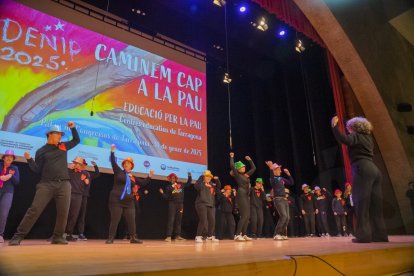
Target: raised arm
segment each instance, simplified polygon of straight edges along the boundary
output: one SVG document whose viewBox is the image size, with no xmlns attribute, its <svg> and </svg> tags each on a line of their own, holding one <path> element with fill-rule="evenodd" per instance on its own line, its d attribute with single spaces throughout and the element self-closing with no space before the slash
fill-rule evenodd
<svg viewBox="0 0 414 276">
<path fill-rule="evenodd" d="M 201 190 L 201 189 L 203 185 L 203 175 L 200 175 L 200 176 L 196 182 L 194 186 L 194 187 L 197 191 Z"/>
<path fill-rule="evenodd" d="M 41 170 L 41 168 L 43 165 L 43 160 L 39 152 L 40 151 L 36 152 L 36 161 L 32 159 L 29 152 L 25 152 L 24 155 L 24 156 L 28 163 L 31 170 L 36 173 L 39 174 L 40 174 Z"/>
<path fill-rule="evenodd" d="M 256 167 L 252 159 L 248 156 L 246 156 L 245 159 L 249 162 L 250 166 L 250 170 L 245 174 L 248 174 L 249 176 L 253 175 L 254 171 L 255 173 Z"/>
<path fill-rule="evenodd" d="M 116 148 L 114 144 L 112 144 L 111 147 L 110 161 L 111 161 L 112 168 L 114 172 L 114 174 L 119 173 L 121 173 L 123 170 L 120 168 L 115 159 L 115 152 L 114 154 L 115 148 Z"/>
<path fill-rule="evenodd" d="M 72 140 L 62 143 L 65 144 L 67 150 L 69 150 L 76 146 L 76 145 L 80 143 L 80 138 L 78 133 L 73 122 L 69 122 L 68 125 L 69 129 L 70 128 L 72 135 Z"/>
<path fill-rule="evenodd" d="M 184 188 L 185 188 L 191 185 L 192 183 L 192 176 L 190 172 L 188 172 L 188 178 L 186 183 L 184 184 Z"/>
<path fill-rule="evenodd" d="M 233 176 L 236 176 L 238 172 L 236 168 L 235 169 L 234 158 L 234 153 L 232 152 L 230 152 L 230 166 L 232 173 L 233 171 Z"/>
<path fill-rule="evenodd" d="M 91 162 L 94 168 L 94 172 L 91 172 L 90 175 L 90 180 L 92 180 L 98 177 L 99 177 L 100 173 L 99 169 L 96 163 L 96 162 L 93 161 Z"/>
</svg>

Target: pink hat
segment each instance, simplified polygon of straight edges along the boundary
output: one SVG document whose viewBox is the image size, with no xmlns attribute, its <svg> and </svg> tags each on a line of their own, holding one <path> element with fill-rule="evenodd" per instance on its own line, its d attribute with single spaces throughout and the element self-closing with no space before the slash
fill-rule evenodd
<svg viewBox="0 0 414 276">
<path fill-rule="evenodd" d="M 279 168 L 282 166 L 276 163 L 273 163 L 272 167 L 270 168 L 273 170 L 277 169 L 275 168 Z"/>
<path fill-rule="evenodd" d="M 2 157 L 3 160 L 4 158 L 4 157 L 8 156 L 12 156 L 14 161 L 15 159 L 16 158 L 13 150 L 9 149 L 7 149 Z"/>
<path fill-rule="evenodd" d="M 336 189 L 334 193 L 335 195 L 339 193 L 342 194 L 342 191 L 340 189 Z"/>
</svg>

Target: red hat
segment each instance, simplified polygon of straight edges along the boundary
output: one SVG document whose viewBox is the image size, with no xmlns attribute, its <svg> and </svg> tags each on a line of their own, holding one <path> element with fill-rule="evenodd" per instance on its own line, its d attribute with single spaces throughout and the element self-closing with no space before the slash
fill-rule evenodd
<svg viewBox="0 0 414 276">
<path fill-rule="evenodd" d="M 345 188 L 349 186 L 353 187 L 352 186 L 352 184 L 348 182 L 345 183 Z"/>
<path fill-rule="evenodd" d="M 226 190 L 232 190 L 232 189 L 231 185 L 225 185 L 223 189 Z"/>
<path fill-rule="evenodd" d="M 170 181 L 171 181 L 174 176 L 177 180 L 178 179 L 177 175 L 175 173 L 171 173 L 167 176 L 167 180 Z"/>
<path fill-rule="evenodd" d="M 335 195 L 339 193 L 343 194 L 342 193 L 342 191 L 340 189 L 336 189 L 334 193 Z"/>
</svg>

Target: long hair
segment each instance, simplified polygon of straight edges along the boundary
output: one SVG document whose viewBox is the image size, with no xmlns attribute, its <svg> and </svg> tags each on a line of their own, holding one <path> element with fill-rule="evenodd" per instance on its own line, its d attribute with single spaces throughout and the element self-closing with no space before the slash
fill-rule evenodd
<svg viewBox="0 0 414 276">
<path fill-rule="evenodd" d="M 366 118 L 362 117 L 354 117 L 346 122 L 346 128 L 351 131 L 363 134 L 371 134 L 373 127 L 372 125 Z"/>
</svg>

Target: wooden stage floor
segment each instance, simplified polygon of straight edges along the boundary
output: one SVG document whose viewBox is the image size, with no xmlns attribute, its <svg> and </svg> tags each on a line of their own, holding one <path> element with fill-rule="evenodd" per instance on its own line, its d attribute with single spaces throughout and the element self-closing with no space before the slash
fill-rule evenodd
<svg viewBox="0 0 414 276">
<path fill-rule="evenodd" d="M 201 244 L 195 244 L 193 240 L 167 243 L 163 241 L 145 240 L 143 244 L 131 244 L 126 241 L 117 240 L 111 245 L 106 245 L 103 240 L 93 240 L 72 242 L 68 245 L 52 245 L 43 240 L 24 240 L 20 246 L 7 246 L 7 242 L 0 245 L 0 275 L 127 275 L 140 274 L 197 275 L 250 275 L 254 274 L 265 275 L 294 275 L 296 269 L 296 275 L 341 275 L 322 260 L 311 256 L 296 256 L 294 260 L 286 255 L 314 255 L 322 259 L 346 275 L 390 275 L 414 270 L 414 236 L 390 236 L 390 243 L 351 244 L 351 238 L 338 237 L 322 238 L 292 238 L 287 241 L 275 241 L 271 239 L 261 239 L 250 242 L 238 242 L 226 240 L 218 242 L 205 242 Z"/>
</svg>

